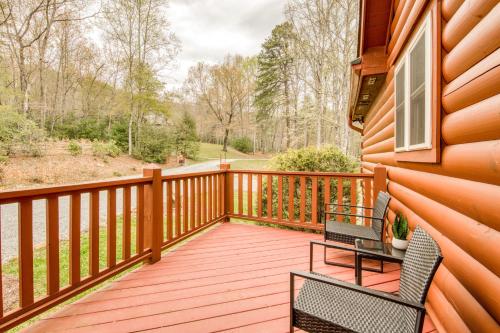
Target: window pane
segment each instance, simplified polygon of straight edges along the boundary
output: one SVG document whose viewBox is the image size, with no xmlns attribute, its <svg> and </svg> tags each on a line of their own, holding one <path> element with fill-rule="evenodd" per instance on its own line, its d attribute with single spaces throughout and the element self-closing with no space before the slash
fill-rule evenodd
<svg viewBox="0 0 500 333">
<path fill-rule="evenodd" d="M 404 147 L 404 127 L 405 119 L 404 106 L 405 96 L 404 98 L 405 90 L 405 63 L 400 68 L 396 74 L 396 147 Z"/>
<path fill-rule="evenodd" d="M 426 63 L 425 54 L 425 33 L 420 38 L 411 52 L 410 57 L 410 145 L 420 144 L 425 142 L 425 129 L 426 131 L 425 122 L 425 67 Z"/>
</svg>

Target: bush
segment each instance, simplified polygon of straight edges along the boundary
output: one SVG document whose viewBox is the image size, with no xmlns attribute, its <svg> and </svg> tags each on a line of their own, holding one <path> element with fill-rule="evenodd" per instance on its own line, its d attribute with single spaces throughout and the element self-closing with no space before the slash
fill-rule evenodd
<svg viewBox="0 0 500 333">
<path fill-rule="evenodd" d="M 311 147 L 288 151 L 275 157 L 272 162 L 273 166 L 278 170 L 287 171 L 305 171 L 328 172 L 353 172 L 357 166 L 356 163 L 338 149 L 338 148 L 331 146 L 327 146 L 320 149 Z"/>
<path fill-rule="evenodd" d="M 55 136 L 61 139 L 87 139 L 93 141 L 105 141 L 109 139 L 107 128 L 108 122 L 92 116 L 88 116 L 84 118 L 77 118 L 73 116 L 70 116 L 61 123 L 56 125 L 51 135 Z"/>
<path fill-rule="evenodd" d="M 119 148 L 125 153 L 128 149 L 128 123 L 127 119 L 123 118 L 118 118 L 113 120 L 110 131 L 110 139 L 114 141 Z M 133 130 L 131 135 L 135 136 L 135 130 Z"/>
<path fill-rule="evenodd" d="M 253 143 L 251 139 L 247 137 L 239 137 L 241 138 L 236 138 L 232 140 L 230 145 L 235 149 L 239 151 L 247 154 L 253 152 Z"/>
<path fill-rule="evenodd" d="M 82 154 L 82 146 L 77 142 L 73 140 L 68 144 L 67 150 L 68 148 L 68 150 L 72 156 L 77 156 Z"/>
<path fill-rule="evenodd" d="M 319 149 L 311 147 L 288 151 L 275 157 L 272 162 L 273 166 L 278 170 L 283 171 L 299 171 L 322 172 L 342 172 L 349 173 L 354 172 L 357 166 L 355 162 L 345 155 L 335 147 L 330 146 Z M 312 182 L 310 178 L 306 178 L 306 219 L 310 219 L 312 215 L 318 212 L 311 212 L 312 202 Z M 300 200 L 301 196 L 300 185 L 300 177 L 294 177 L 294 209 L 297 213 L 300 209 Z M 330 178 L 330 203 L 337 203 L 337 179 Z M 319 179 L 318 184 L 318 207 L 324 207 L 325 202 L 324 197 L 324 183 L 323 179 Z M 263 182 L 263 214 L 267 215 L 267 182 Z M 350 198 L 350 180 L 346 179 L 343 183 L 343 198 Z M 288 182 L 288 177 L 284 177 L 283 182 L 283 198 L 288 198 L 289 189 Z M 278 199 L 276 195 L 273 198 L 273 215 L 277 216 Z M 287 203 L 283 203 L 283 215 L 285 219 L 288 218 L 288 208 Z M 278 188 L 277 177 L 273 177 L 272 184 L 273 190 Z"/>
<path fill-rule="evenodd" d="M 173 151 L 172 139 L 168 132 L 165 128 L 151 125 L 144 125 L 141 129 L 139 140 L 134 150 L 134 157 L 151 163 L 164 163 L 168 156 L 170 156 Z"/>
<path fill-rule="evenodd" d="M 174 134 L 174 147 L 177 154 L 181 154 L 188 158 L 196 159 L 197 155 L 199 151 L 200 145 L 198 136 L 196 132 L 196 124 L 194 119 L 188 114 L 185 112 L 180 122 L 176 124 Z"/>
<path fill-rule="evenodd" d="M 0 116 L 1 120 L 0 125 L 0 156 L 9 156 L 18 153 L 23 155 L 36 157 L 43 155 L 43 143 L 46 137 L 44 130 L 39 128 L 36 123 L 22 115 L 14 111 L 2 110 Z"/>
<path fill-rule="evenodd" d="M 94 141 L 92 144 L 92 152 L 94 156 L 103 158 L 107 156 L 111 157 L 115 157 L 119 156 L 121 152 L 120 148 L 116 145 L 114 141 L 109 141 L 105 142 L 101 141 Z"/>
</svg>

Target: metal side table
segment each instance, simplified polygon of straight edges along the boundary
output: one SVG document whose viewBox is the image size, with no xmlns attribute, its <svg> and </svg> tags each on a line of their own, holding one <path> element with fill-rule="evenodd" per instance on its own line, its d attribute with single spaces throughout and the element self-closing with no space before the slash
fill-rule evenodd
<svg viewBox="0 0 500 333">
<path fill-rule="evenodd" d="M 382 260 L 385 262 L 389 262 L 402 263 L 405 255 L 405 251 L 394 248 L 390 243 L 386 243 L 379 241 L 356 239 L 355 242 L 355 269 L 356 285 L 362 285 L 362 260 L 365 259 Z"/>
</svg>

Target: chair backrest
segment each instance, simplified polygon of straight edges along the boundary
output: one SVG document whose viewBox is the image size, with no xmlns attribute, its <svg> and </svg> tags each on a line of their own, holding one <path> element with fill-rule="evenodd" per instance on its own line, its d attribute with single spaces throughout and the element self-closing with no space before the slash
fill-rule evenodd
<svg viewBox="0 0 500 333">
<path fill-rule="evenodd" d="M 442 259 L 440 248 L 436 241 L 423 229 L 417 226 L 410 241 L 401 269 L 400 280 L 400 296 L 404 299 L 424 304 L 427 293 L 435 273 Z"/>
<path fill-rule="evenodd" d="M 372 227 L 381 240 L 385 221 L 385 217 L 389 202 L 391 198 L 389 194 L 385 192 L 380 191 L 377 196 L 376 202 L 373 211 L 373 215 L 372 215 L 375 219 L 372 220 Z"/>
</svg>

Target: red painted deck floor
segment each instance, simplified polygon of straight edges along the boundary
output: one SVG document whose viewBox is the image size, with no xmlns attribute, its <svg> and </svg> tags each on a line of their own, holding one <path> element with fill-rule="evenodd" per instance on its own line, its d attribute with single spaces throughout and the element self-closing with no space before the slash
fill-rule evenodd
<svg viewBox="0 0 500 333">
<path fill-rule="evenodd" d="M 145 265 L 115 281 L 104 289 L 95 292 L 28 328 L 26 332 L 156 332 L 287 332 L 289 320 L 289 270 L 307 270 L 309 258 L 309 240 L 323 238 L 319 235 L 260 226 L 227 223 L 218 226 L 163 256 L 160 262 L 152 265 Z M 399 284 L 399 265 L 386 263 L 384 274 L 364 272 L 363 285 L 385 291 L 397 291 Z M 321 247 L 315 250 L 315 271 L 331 275 L 339 279 L 353 281 L 354 273 L 352 269 L 324 265 Z M 352 257 L 347 252 L 331 252 L 337 260 L 352 261 Z M 429 332 L 435 329 L 428 317 L 423 331 Z"/>
</svg>

